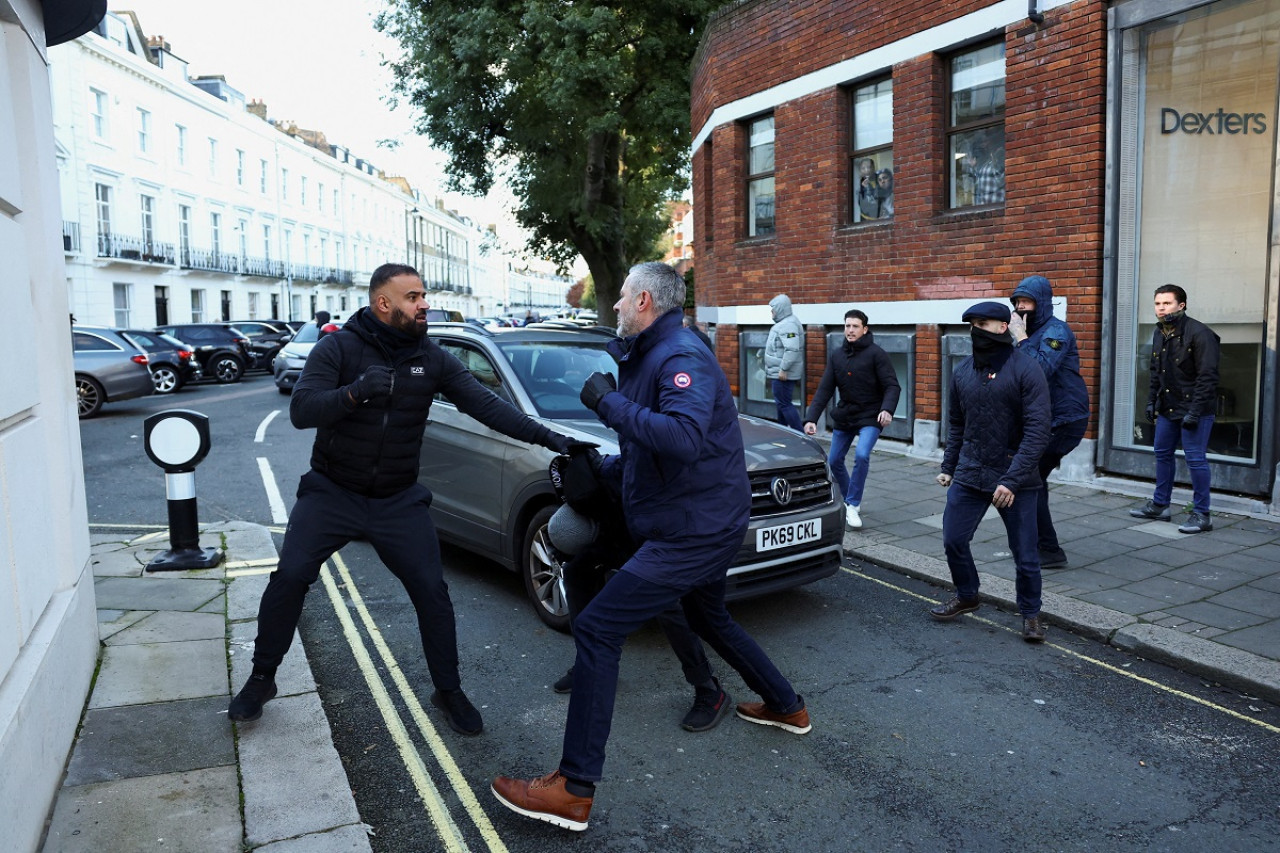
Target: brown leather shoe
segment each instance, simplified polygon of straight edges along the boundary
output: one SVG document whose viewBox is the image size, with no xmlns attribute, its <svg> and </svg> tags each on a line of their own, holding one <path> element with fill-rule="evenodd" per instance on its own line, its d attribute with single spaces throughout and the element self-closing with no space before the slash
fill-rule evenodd
<svg viewBox="0 0 1280 853">
<path fill-rule="evenodd" d="M 566 779 L 557 770 L 542 777 L 530 780 L 522 780 L 499 776 L 494 779 L 491 789 L 499 801 L 512 810 L 527 817 L 547 822 L 569 830 L 582 831 L 588 827 L 588 818 L 594 798 L 577 796 L 568 792 L 565 787 Z"/>
<path fill-rule="evenodd" d="M 789 714 L 782 714 L 772 711 L 762 702 L 739 703 L 736 707 L 736 712 L 739 717 L 753 723 L 777 727 L 789 732 L 802 735 L 808 733 L 812 728 L 807 708 L 803 706 L 798 710 Z"/>
<path fill-rule="evenodd" d="M 979 599 L 965 599 L 955 596 L 945 602 L 930 609 L 929 613 L 937 621 L 950 621 L 963 614 L 975 611 L 979 608 L 981 603 Z"/>
<path fill-rule="evenodd" d="M 1025 641 L 1034 643 L 1043 642 L 1046 636 L 1046 630 L 1040 614 L 1029 617 L 1024 617 L 1023 622 L 1023 629 L 1022 636 Z"/>
</svg>

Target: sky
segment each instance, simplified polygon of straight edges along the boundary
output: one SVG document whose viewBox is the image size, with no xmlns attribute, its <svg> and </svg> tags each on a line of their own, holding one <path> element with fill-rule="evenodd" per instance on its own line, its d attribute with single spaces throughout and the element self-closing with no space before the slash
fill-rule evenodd
<svg viewBox="0 0 1280 853">
<path fill-rule="evenodd" d="M 325 133 L 329 143 L 342 145 L 390 175 L 402 175 L 429 197 L 444 197 L 446 206 L 472 218 L 481 227 L 496 223 L 506 247 L 518 250 L 524 241 L 510 212 L 513 203 L 509 196 L 493 193 L 488 200 L 444 192 L 443 155 L 413 131 L 413 116 L 405 106 L 392 110 L 384 100 L 391 93 L 392 73 L 380 64 L 384 57 L 397 55 L 398 43 L 373 29 L 373 16 L 384 4 L 378 0 L 221 0 L 215 3 L 195 3 L 184 0 L 108 0 L 111 11 L 134 11 L 146 36 L 164 36 L 176 56 L 187 62 L 190 76 L 221 75 L 248 99 L 264 100 L 270 118 Z M 402 143 L 394 152 L 377 146 L 385 138 Z"/>
</svg>

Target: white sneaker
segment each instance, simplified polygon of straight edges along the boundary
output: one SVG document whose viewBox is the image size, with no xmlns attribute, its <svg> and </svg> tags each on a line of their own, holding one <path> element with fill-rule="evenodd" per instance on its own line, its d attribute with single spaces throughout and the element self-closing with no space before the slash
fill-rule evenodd
<svg viewBox="0 0 1280 853">
<path fill-rule="evenodd" d="M 862 528 L 862 522 L 860 515 L 859 507 L 850 505 L 846 505 L 846 526 L 853 528 Z"/>
</svg>

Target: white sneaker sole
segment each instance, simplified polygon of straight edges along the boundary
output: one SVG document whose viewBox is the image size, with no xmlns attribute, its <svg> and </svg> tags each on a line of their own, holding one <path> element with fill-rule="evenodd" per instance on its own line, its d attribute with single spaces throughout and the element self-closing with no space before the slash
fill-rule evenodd
<svg viewBox="0 0 1280 853">
<path fill-rule="evenodd" d="M 812 729 L 812 724 L 802 727 L 795 726 L 790 724 L 779 721 L 767 720 L 745 715 L 742 712 L 735 710 L 735 714 L 740 718 L 751 723 L 780 728 L 793 734 L 802 735 L 809 733 Z"/>
<path fill-rule="evenodd" d="M 491 790 L 496 798 L 509 809 L 525 817 L 549 823 L 562 828 L 577 832 L 581 832 L 588 828 L 588 822 L 580 822 L 547 813 L 528 810 L 518 806 L 504 798 L 496 789 L 491 786 Z"/>
</svg>

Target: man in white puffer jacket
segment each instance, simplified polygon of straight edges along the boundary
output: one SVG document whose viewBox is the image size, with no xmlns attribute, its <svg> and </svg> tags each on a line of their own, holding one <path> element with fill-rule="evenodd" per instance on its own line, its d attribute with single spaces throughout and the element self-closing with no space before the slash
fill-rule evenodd
<svg viewBox="0 0 1280 853">
<path fill-rule="evenodd" d="M 770 301 L 769 305 L 774 323 L 769 333 L 764 352 L 764 365 L 766 378 L 770 380 L 779 422 L 798 431 L 802 431 L 802 424 L 799 412 L 793 403 L 793 394 L 797 379 L 802 373 L 804 354 L 804 329 L 799 320 L 794 316 L 790 299 L 786 294 L 779 294 Z"/>
</svg>

